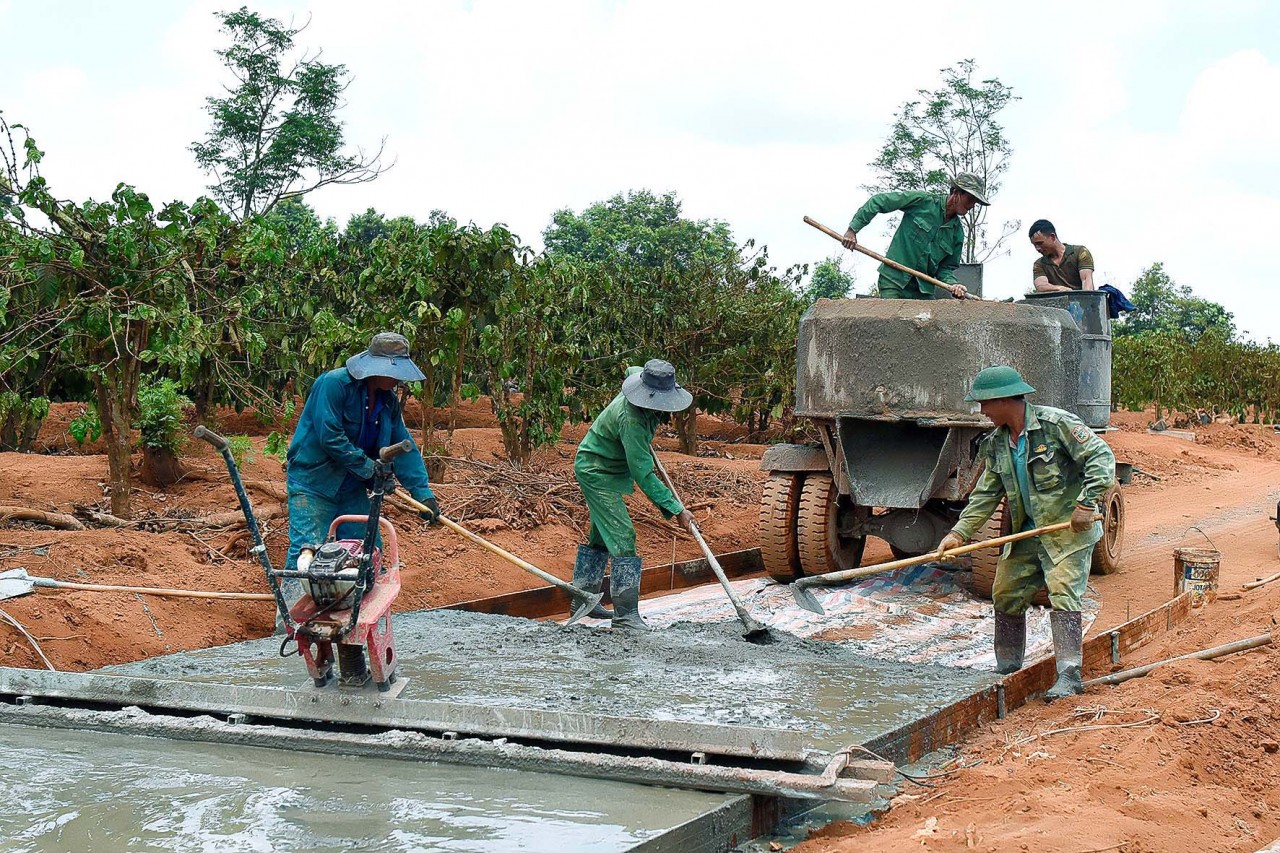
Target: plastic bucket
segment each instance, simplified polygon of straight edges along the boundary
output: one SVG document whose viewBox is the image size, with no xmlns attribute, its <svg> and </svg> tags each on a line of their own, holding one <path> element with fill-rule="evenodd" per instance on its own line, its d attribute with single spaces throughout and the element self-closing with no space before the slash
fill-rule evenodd
<svg viewBox="0 0 1280 853">
<path fill-rule="evenodd" d="M 1189 592 L 1191 606 L 1197 607 L 1216 598 L 1221 560 L 1221 554 L 1216 548 L 1194 547 L 1181 547 L 1174 550 L 1174 575 L 1175 593 Z"/>
</svg>

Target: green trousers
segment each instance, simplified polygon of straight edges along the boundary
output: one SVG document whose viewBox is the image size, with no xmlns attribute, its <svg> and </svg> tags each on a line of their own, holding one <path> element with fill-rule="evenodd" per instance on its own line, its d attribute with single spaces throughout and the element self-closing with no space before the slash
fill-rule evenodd
<svg viewBox="0 0 1280 853">
<path fill-rule="evenodd" d="M 636 556 L 636 535 L 634 526 L 621 493 L 579 482 L 589 511 L 590 523 L 588 546 L 607 550 L 612 557 L 627 557 Z"/>
<path fill-rule="evenodd" d="M 898 299 L 929 300 L 933 299 L 932 293 L 926 294 L 922 293 L 914 286 L 904 286 L 880 274 L 877 284 L 878 297 L 888 299 Z M 926 285 L 930 291 L 934 289 L 932 285 Z"/>
<path fill-rule="evenodd" d="M 1002 556 L 997 566 L 992 598 L 996 610 L 1009 615 L 1017 616 L 1024 613 L 1041 587 L 1047 587 L 1050 604 L 1054 610 L 1079 611 L 1083 609 L 1082 599 L 1086 590 L 1091 567 L 1093 546 L 1081 548 L 1067 555 L 1056 565 L 1035 537 L 1013 543 L 1007 554 Z"/>
</svg>

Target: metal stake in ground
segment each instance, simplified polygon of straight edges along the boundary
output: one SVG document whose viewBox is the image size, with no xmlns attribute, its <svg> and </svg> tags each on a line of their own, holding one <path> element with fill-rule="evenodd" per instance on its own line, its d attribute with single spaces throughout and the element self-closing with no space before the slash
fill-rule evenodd
<svg viewBox="0 0 1280 853">
<path fill-rule="evenodd" d="M 688 524 L 689 531 L 698 543 L 715 575 L 724 589 L 738 617 L 745 627 L 744 637 L 752 642 L 767 642 L 772 640 L 769 628 L 752 617 L 734 591 L 715 556 L 703 539 L 696 525 L 691 520 Z M 679 498 L 673 482 L 655 453 L 653 457 L 657 470 L 672 492 Z"/>
<path fill-rule="evenodd" d="M 1072 524 L 1068 521 L 961 546 L 939 554 L 935 552 L 861 568 L 852 569 L 805 577 L 793 582 L 790 587 L 794 600 L 800 607 L 820 615 L 825 612 L 821 605 L 809 590 L 809 586 L 824 586 L 873 576 L 896 570 L 965 554 L 985 548 L 995 547 L 1051 532 L 1067 529 Z"/>
<path fill-rule="evenodd" d="M 516 556 L 447 518 L 441 515 L 436 520 L 441 524 L 456 533 L 510 562 L 514 565 L 564 591 L 576 602 L 576 606 L 567 624 L 573 624 L 590 613 L 603 597 L 603 593 L 588 593 Z M 431 512 L 430 508 L 397 490 L 393 496 L 400 502 L 420 512 L 424 511 Z"/>
<path fill-rule="evenodd" d="M 927 275 L 886 257 L 857 243 L 854 248 L 858 251 L 875 259 L 886 265 L 911 275 L 938 288 L 945 290 L 950 294 L 952 287 L 934 277 Z M 843 241 L 842 236 L 833 230 L 808 216 L 804 216 L 804 221 L 811 226 L 819 230 L 838 241 Z M 966 293 L 965 299 L 979 301 L 987 301 L 974 294 Z"/>
</svg>

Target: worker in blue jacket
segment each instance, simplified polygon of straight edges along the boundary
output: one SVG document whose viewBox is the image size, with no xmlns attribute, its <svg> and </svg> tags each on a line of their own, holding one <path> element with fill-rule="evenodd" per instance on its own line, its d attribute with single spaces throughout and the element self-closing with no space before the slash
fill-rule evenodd
<svg viewBox="0 0 1280 853">
<path fill-rule="evenodd" d="M 375 334 L 367 350 L 347 360 L 346 365 L 319 376 L 306 401 L 287 453 L 287 481 L 290 539 L 285 569 L 295 569 L 301 548 L 323 543 L 332 520 L 344 514 L 368 515 L 371 501 L 367 491 L 374 473 L 374 461 L 382 448 L 411 438 L 402 418 L 402 403 L 393 390 L 402 382 L 424 380 L 425 376 L 409 357 L 409 343 L 404 336 L 392 333 Z M 415 444 L 413 451 L 398 456 L 392 462 L 397 482 L 416 500 L 430 508 L 419 515 L 430 524 L 441 514 L 428 480 L 423 458 Z M 341 525 L 337 532 L 339 538 L 359 538 L 364 532 L 355 525 Z M 300 596 L 300 584 L 293 579 L 284 588 L 291 602 Z"/>
</svg>

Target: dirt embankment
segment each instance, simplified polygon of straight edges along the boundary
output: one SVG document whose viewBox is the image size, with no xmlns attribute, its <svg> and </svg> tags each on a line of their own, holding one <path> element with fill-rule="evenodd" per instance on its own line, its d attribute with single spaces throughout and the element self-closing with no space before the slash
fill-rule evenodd
<svg viewBox="0 0 1280 853">
<path fill-rule="evenodd" d="M 135 527 L 61 532 L 30 524 L 0 523 L 0 570 L 24 566 L 30 575 L 75 582 L 232 591 L 268 591 L 242 527 L 153 532 L 157 519 L 202 518 L 239 509 L 220 457 L 202 442 L 191 441 L 182 457 L 190 477 L 163 492 L 139 486 L 134 494 Z M 501 546 L 562 577 L 570 577 L 577 544 L 585 539 L 586 511 L 572 474 L 572 456 L 584 427 L 565 427 L 566 440 L 539 453 L 525 470 L 513 470 L 504 460 L 501 437 L 486 400 L 461 407 L 443 482 L 433 485 L 445 511 Z M 265 635 L 271 631 L 274 610 L 270 603 L 162 598 L 130 594 L 39 590 L 33 595 L 1 602 L 0 607 L 30 630 L 58 669 L 78 670 Z M 713 548 L 726 552 L 755 546 L 762 446 L 738 443 L 739 427 L 702 416 L 703 443 L 697 459 L 677 454 L 674 435 L 659 435 L 656 445 Z M 413 515 L 392 507 L 390 517 L 400 533 L 403 587 L 397 609 L 419 609 L 520 590 L 540 582 L 443 528 L 425 526 Z M 58 404 L 40 436 L 44 454 L 0 454 L 0 503 L 72 514 L 80 506 L 106 511 L 107 462 L 96 444 L 79 448 L 66 434 L 66 425 L 79 411 L 71 404 Z M 279 463 L 261 452 L 272 428 L 250 413 L 222 412 L 217 427 L 225 434 L 249 434 L 255 449 L 242 468 L 256 511 L 269 516 L 263 531 L 274 565 L 282 565 L 288 541 L 287 518 L 283 511 L 284 475 Z M 639 495 L 627 498 L 637 522 L 639 552 L 650 565 L 699 556 L 696 544 Z M 11 627 L 0 623 L 0 666 L 41 666 L 27 642 Z"/>
</svg>

